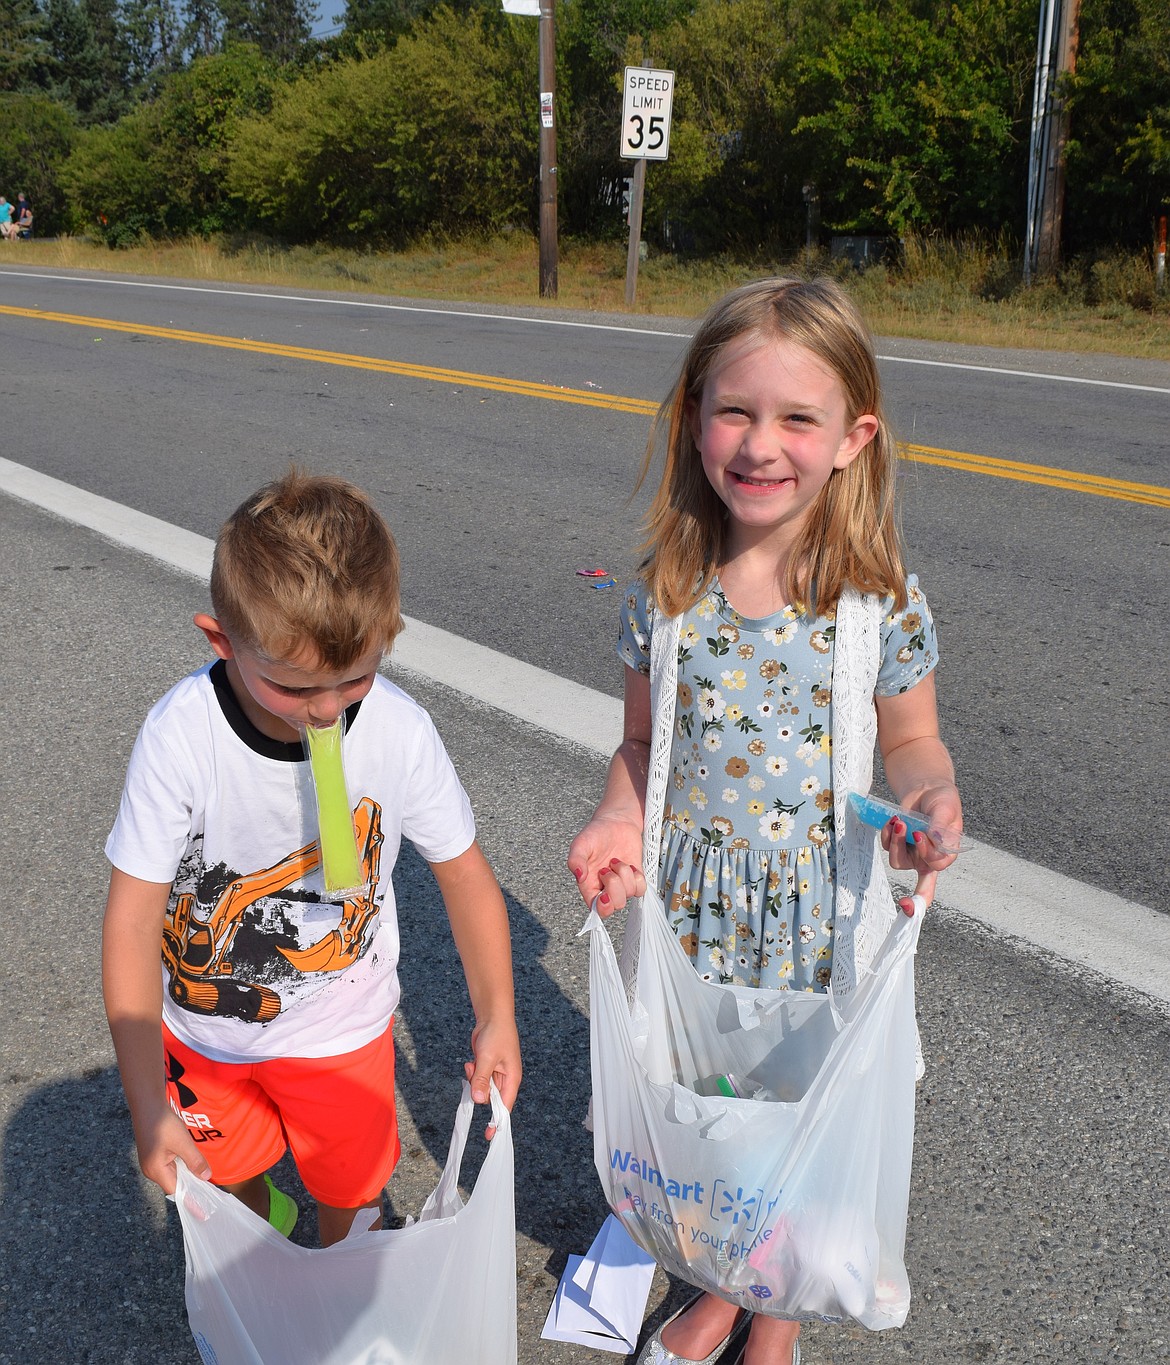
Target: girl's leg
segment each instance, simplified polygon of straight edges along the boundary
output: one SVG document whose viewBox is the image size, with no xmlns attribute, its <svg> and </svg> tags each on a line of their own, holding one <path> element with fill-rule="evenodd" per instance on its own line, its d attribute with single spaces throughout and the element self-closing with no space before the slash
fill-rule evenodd
<svg viewBox="0 0 1170 1365">
<path fill-rule="evenodd" d="M 358 1215 L 362 1215 L 360 1227 L 364 1230 L 374 1227 L 380 1229 L 382 1225 L 382 1212 L 380 1202 L 355 1208 L 339 1208 L 317 1202 L 320 1246 L 325 1247 L 344 1239 Z"/>
<path fill-rule="evenodd" d="M 743 1359 L 743 1365 L 791 1365 L 794 1345 L 799 1335 L 801 1325 L 797 1322 L 769 1317 L 757 1313 L 753 1318 L 748 1340 Z"/>
<path fill-rule="evenodd" d="M 663 1346 L 685 1360 L 702 1361 L 728 1336 L 740 1311 L 737 1306 L 711 1294 L 705 1294 L 698 1302 L 664 1328 L 661 1337 Z"/>
</svg>

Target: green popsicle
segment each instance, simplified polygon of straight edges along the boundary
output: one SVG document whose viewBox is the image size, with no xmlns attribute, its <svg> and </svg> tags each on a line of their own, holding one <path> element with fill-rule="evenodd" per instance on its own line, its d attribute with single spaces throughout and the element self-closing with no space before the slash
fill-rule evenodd
<svg viewBox="0 0 1170 1365">
<path fill-rule="evenodd" d="M 331 894 L 361 890 L 364 881 L 342 762 L 342 724 L 340 719 L 331 726 L 322 728 L 308 727 L 305 732 L 317 799 L 321 861 L 326 891 Z"/>
</svg>

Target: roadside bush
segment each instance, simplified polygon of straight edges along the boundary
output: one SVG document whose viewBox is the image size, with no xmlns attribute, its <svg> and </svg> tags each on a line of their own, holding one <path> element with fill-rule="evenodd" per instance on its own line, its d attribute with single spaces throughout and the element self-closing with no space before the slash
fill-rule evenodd
<svg viewBox="0 0 1170 1365">
<path fill-rule="evenodd" d="M 666 223 L 671 234 L 695 251 L 758 251 L 767 248 L 793 248 L 803 240 L 805 221 L 800 165 L 794 163 L 791 136 L 796 117 L 792 78 L 805 44 L 814 44 L 821 27 L 816 15 L 773 0 L 701 0 L 693 12 L 660 35 L 661 64 L 678 69 L 669 161 L 648 166 L 647 207 L 650 222 Z"/>
<path fill-rule="evenodd" d="M 1155 220 L 1170 200 L 1170 47 L 1167 43 L 1170 0 L 1084 0 L 1080 17 L 1076 71 L 1067 82 L 1071 114 L 1064 242 L 1070 251 L 1082 253 L 1108 247 L 1138 249 L 1148 243 Z"/>
<path fill-rule="evenodd" d="M 54 235 L 68 226 L 65 194 L 60 181 L 60 173 L 77 135 L 77 122 L 68 110 L 48 97 L 33 93 L 2 93 L 0 97 L 0 190 L 13 203 L 18 192 L 25 192 L 34 210 L 34 232 L 39 236 Z"/>
<path fill-rule="evenodd" d="M 155 166 L 158 132 L 154 108 L 148 106 L 135 111 L 112 126 L 85 130 L 61 172 L 61 182 L 68 197 L 73 223 L 111 245 L 130 245 L 144 235 L 163 230 L 166 218 L 165 182 Z"/>
<path fill-rule="evenodd" d="M 241 118 L 269 107 L 279 77 L 276 69 L 255 47 L 241 46 L 195 61 L 187 70 L 174 74 L 162 86 L 156 99 L 137 108 L 114 125 L 83 130 L 61 176 L 77 223 L 112 245 L 124 245 L 144 234 L 211 233 L 232 227 L 239 215 L 225 188 L 228 148 Z"/>
<path fill-rule="evenodd" d="M 908 9 L 859 5 L 848 20 L 834 29 L 824 50 L 808 58 L 800 85 L 801 115 L 795 129 L 795 153 L 822 189 L 824 220 L 840 232 L 942 232 L 995 228 L 1008 220 L 1020 198 L 1013 174 L 1022 163 L 1014 134 L 1022 115 L 1022 82 L 1014 77 L 1027 60 L 999 61 L 1004 34 L 1014 31 L 1022 8 L 1017 0 L 962 0 L 952 6 L 921 14 Z"/>
<path fill-rule="evenodd" d="M 1089 267 L 1089 300 L 1095 306 L 1121 305 L 1144 312 L 1152 311 L 1156 302 L 1156 280 L 1151 261 L 1142 254 L 1113 252 L 1093 262 Z"/>
<path fill-rule="evenodd" d="M 658 64 L 677 70 L 670 161 L 649 167 L 646 215 L 703 251 L 790 251 L 802 248 L 809 230 L 822 233 L 993 233 L 1021 217 L 1026 144 L 1020 135 L 1030 98 L 1034 19 L 1025 0 L 958 0 L 946 6 L 880 4 L 866 0 L 699 0 L 692 11 L 646 41 L 631 40 L 625 59 L 637 61 L 646 47 Z"/>
<path fill-rule="evenodd" d="M 492 230 L 534 217 L 539 120 L 532 94 L 536 35 L 482 10 L 462 16 L 442 7 L 389 50 L 342 60 L 306 75 L 279 92 L 269 114 L 243 122 L 231 150 L 228 185 L 254 223 L 294 240 L 406 239 L 424 231 Z"/>
</svg>

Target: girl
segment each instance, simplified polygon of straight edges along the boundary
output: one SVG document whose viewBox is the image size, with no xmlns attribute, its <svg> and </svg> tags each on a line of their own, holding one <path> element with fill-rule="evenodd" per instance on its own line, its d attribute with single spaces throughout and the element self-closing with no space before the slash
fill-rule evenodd
<svg viewBox="0 0 1170 1365">
<path fill-rule="evenodd" d="M 639 480 L 644 481 L 663 429 L 666 433 L 664 477 L 648 514 L 643 576 L 626 599 L 618 651 L 626 666 L 624 734 L 595 815 L 572 843 L 568 863 L 583 896 L 606 916 L 644 891 L 642 837 L 653 725 L 649 668 L 651 637 L 677 638 L 679 669 L 657 876 L 673 929 L 704 979 L 787 990 L 825 991 L 834 977 L 836 840 L 831 752 L 836 614 L 843 592 L 864 593 L 881 641 L 872 701 L 886 777 L 899 803 L 922 812 L 951 849 L 963 818 L 950 758 L 939 737 L 933 670 L 937 657 L 933 623 L 915 578 L 905 573 L 893 513 L 894 441 L 884 418 L 873 342 L 853 305 L 833 281 L 770 279 L 735 290 L 708 313 L 689 347 L 677 383 L 657 415 Z M 714 1361 L 743 1326 L 737 1306 L 705 1293 L 656 1331 L 639 1356 L 639 1365 Z M 916 871 L 919 905 L 932 900 L 938 873 L 954 856 L 895 819 L 881 834 L 893 868 Z M 753 1314 L 740 1365 L 799 1365 L 799 1323 Z"/>
</svg>

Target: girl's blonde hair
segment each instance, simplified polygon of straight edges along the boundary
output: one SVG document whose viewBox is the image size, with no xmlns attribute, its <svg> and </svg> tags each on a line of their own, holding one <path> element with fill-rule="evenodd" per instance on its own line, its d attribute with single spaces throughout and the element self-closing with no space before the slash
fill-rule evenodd
<svg viewBox="0 0 1170 1365">
<path fill-rule="evenodd" d="M 836 374 L 844 390 L 849 424 L 865 413 L 878 417 L 878 432 L 846 468 L 835 470 L 810 508 L 787 565 L 785 587 L 789 602 L 831 615 L 845 586 L 894 597 L 897 608 L 906 606 L 905 570 L 894 515 L 894 475 L 898 451 L 883 411 L 876 359 L 870 333 L 852 301 L 834 281 L 823 277 L 808 281 L 775 277 L 752 283 L 731 292 L 709 311 L 692 340 L 676 383 L 654 419 L 637 486 L 645 481 L 660 443 L 665 451 L 662 480 L 646 516 L 643 571 L 653 600 L 666 615 L 675 615 L 694 604 L 708 588 L 724 557 L 727 521 L 725 507 L 706 478 L 691 429 L 690 414 L 699 405 L 706 380 L 730 343 L 752 333 L 763 341 L 780 338 L 805 348 Z"/>
</svg>

